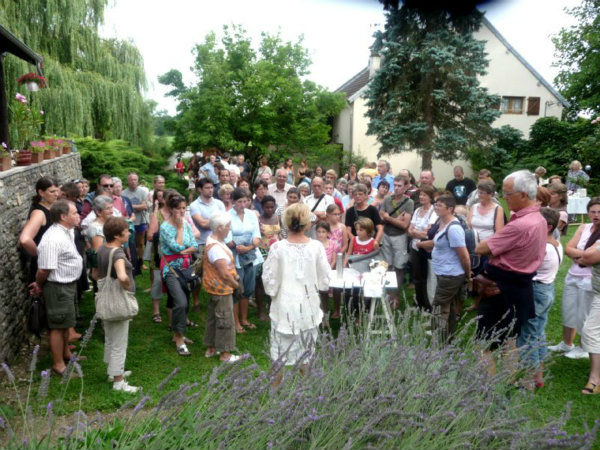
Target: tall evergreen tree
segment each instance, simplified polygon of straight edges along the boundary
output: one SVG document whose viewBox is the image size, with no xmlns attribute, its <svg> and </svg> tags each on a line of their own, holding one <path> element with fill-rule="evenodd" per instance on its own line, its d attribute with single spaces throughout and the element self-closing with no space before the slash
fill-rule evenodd
<svg viewBox="0 0 600 450">
<path fill-rule="evenodd" d="M 151 135 L 152 125 L 151 111 L 141 95 L 146 83 L 142 57 L 133 43 L 99 37 L 98 28 L 102 21 L 107 0 L 36 0 L 16 1 L 2 0 L 0 4 L 0 22 L 27 45 L 44 58 L 44 74 L 48 79 L 48 87 L 31 96 L 34 105 L 46 112 L 43 134 L 91 136 L 99 138 L 121 138 L 137 144 L 145 144 Z M 5 60 L 5 73 L 8 95 L 14 94 L 19 89 L 15 80 L 24 73 L 34 71 L 33 67 L 17 58 L 8 56 Z"/>
<path fill-rule="evenodd" d="M 382 58 L 381 68 L 372 80 L 367 93 L 367 115 L 370 120 L 367 134 L 376 135 L 381 145 L 380 155 L 415 150 L 422 156 L 422 169 L 431 169 L 433 157 L 450 162 L 465 154 L 471 148 L 488 144 L 491 134 L 491 124 L 499 114 L 499 98 L 488 93 L 487 89 L 480 86 L 478 76 L 484 75 L 488 64 L 484 47 L 485 43 L 474 38 L 473 33 L 481 25 L 482 13 L 473 8 L 468 13 L 432 8 L 425 9 L 405 4 L 399 8 L 391 3 L 387 7 L 385 31 L 376 33 L 373 48 Z"/>
<path fill-rule="evenodd" d="M 574 117 L 581 111 L 591 112 L 595 115 L 600 115 L 600 0 L 584 0 L 581 5 L 568 11 L 571 15 L 577 19 L 577 24 L 568 28 L 563 28 L 553 40 L 556 48 L 557 62 L 561 69 L 555 80 L 561 92 L 571 104 L 569 111 L 569 116 Z"/>
</svg>

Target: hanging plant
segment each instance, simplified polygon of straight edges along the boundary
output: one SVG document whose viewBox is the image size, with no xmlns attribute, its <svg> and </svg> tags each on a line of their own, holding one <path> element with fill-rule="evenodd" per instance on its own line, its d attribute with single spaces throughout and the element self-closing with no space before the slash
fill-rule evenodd
<svg viewBox="0 0 600 450">
<path fill-rule="evenodd" d="M 17 79 L 18 84 L 21 85 L 26 84 L 29 90 L 37 90 L 37 88 L 45 88 L 47 79 L 44 77 L 36 74 L 32 72 L 23 75 Z M 35 89 L 31 89 L 32 84 L 38 87 Z"/>
</svg>

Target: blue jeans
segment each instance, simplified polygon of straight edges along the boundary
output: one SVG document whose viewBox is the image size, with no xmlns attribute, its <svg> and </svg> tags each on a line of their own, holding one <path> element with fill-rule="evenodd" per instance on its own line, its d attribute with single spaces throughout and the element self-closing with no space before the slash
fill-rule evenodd
<svg viewBox="0 0 600 450">
<path fill-rule="evenodd" d="M 554 283 L 546 284 L 535 281 L 533 283 L 535 313 L 535 317 L 527 321 L 523 326 L 517 340 L 517 344 L 521 351 L 521 356 L 526 365 L 537 368 L 544 359 L 547 354 L 545 329 L 548 319 L 548 314 L 554 300 Z"/>
</svg>

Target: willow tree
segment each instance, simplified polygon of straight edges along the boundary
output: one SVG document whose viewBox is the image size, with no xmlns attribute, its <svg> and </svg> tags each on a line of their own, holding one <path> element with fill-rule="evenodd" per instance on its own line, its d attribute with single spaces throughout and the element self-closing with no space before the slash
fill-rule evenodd
<svg viewBox="0 0 600 450">
<path fill-rule="evenodd" d="M 146 143 L 150 136 L 152 127 L 151 111 L 141 95 L 146 84 L 143 60 L 137 48 L 131 43 L 117 40 L 99 38 L 98 27 L 102 22 L 107 0 L 29 0 L 25 1 L 0 1 L 0 22 L 27 45 L 44 58 L 43 72 L 48 79 L 48 87 L 30 96 L 35 106 L 46 112 L 43 134 L 91 136 L 98 138 L 121 138 L 140 145 Z M 20 90 L 15 80 L 24 73 L 34 71 L 33 67 L 15 57 L 5 58 L 5 77 L 7 81 L 7 92 L 9 96 Z"/>
</svg>

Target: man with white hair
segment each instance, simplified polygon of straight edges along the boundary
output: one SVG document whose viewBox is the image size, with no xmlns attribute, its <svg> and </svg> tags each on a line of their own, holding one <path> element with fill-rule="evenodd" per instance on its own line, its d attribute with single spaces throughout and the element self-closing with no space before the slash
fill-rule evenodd
<svg viewBox="0 0 600 450">
<path fill-rule="evenodd" d="M 268 191 L 270 195 L 274 197 L 276 201 L 277 207 L 285 207 L 287 200 L 287 191 L 294 186 L 288 183 L 287 184 L 288 176 L 287 170 L 283 168 L 279 168 L 276 172 L 276 182 L 269 185 Z"/>
<path fill-rule="evenodd" d="M 547 235 L 547 224 L 540 212 L 540 206 L 536 204 L 537 181 L 533 173 L 526 170 L 521 170 L 510 174 L 503 180 L 502 193 L 509 208 L 513 213 L 507 224 L 490 238 L 479 243 L 475 249 L 478 254 L 490 257 L 485 269 L 485 275 L 496 282 L 501 294 L 482 299 L 479 309 L 481 330 L 485 334 L 499 330 L 498 324 L 506 326 L 515 318 L 514 333 L 519 334 L 521 325 L 535 316 L 532 279 L 544 258 Z"/>
<path fill-rule="evenodd" d="M 377 189 L 379 184 L 382 180 L 386 180 L 389 184 L 389 186 L 394 186 L 394 176 L 390 173 L 391 167 L 389 161 L 385 160 L 379 160 L 377 163 L 377 167 L 378 175 L 373 179 L 372 184 L 373 189 Z"/>
</svg>

